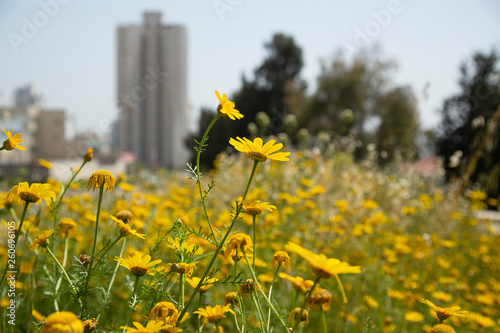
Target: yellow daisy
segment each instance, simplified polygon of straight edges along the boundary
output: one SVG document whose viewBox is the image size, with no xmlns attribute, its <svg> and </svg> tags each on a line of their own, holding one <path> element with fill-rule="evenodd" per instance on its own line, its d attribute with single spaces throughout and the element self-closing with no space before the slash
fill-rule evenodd
<svg viewBox="0 0 500 333">
<path fill-rule="evenodd" d="M 136 328 L 122 326 L 119 328 L 126 330 L 125 333 L 155 333 L 160 331 L 161 330 L 165 329 L 170 326 L 171 328 L 171 325 L 165 325 L 163 321 L 153 320 L 148 322 L 146 326 L 143 326 L 141 323 L 137 322 L 133 322 L 134 327 Z M 170 331 L 173 332 L 181 332 L 177 330 L 178 331 Z"/>
<path fill-rule="evenodd" d="M 222 99 L 219 92 L 215 90 L 215 93 L 220 103 L 217 110 L 220 114 L 225 115 L 226 115 L 232 120 L 239 119 L 243 118 L 243 116 L 238 110 L 234 109 L 235 103 L 227 99 L 227 95 L 223 93 Z"/>
<path fill-rule="evenodd" d="M 147 255 L 143 257 L 138 251 L 134 251 L 134 255 L 130 255 L 126 258 L 115 257 L 115 260 L 119 262 L 121 266 L 125 267 L 125 268 L 129 269 L 132 275 L 140 277 L 147 274 L 154 275 L 155 268 L 150 268 L 158 264 L 163 260 L 159 259 L 151 262 L 151 256 Z"/>
<path fill-rule="evenodd" d="M 314 282 L 311 280 L 304 280 L 302 277 L 298 276 L 294 277 L 289 275 L 285 273 L 279 273 L 279 276 L 283 279 L 290 281 L 295 289 L 301 291 L 305 293 L 313 286 Z"/>
<path fill-rule="evenodd" d="M 25 150 L 28 148 L 24 147 L 18 145 L 24 141 L 21 139 L 21 135 L 22 134 L 18 133 L 13 136 L 12 137 L 13 130 L 12 130 L 8 132 L 4 129 L 3 129 L 5 133 L 7 136 L 7 140 L 4 141 L 3 144 L 2 148 L 6 150 L 11 150 L 16 149 L 21 150 Z"/>
<path fill-rule="evenodd" d="M 34 203 L 38 206 L 41 201 L 44 200 L 46 201 L 47 205 L 49 205 L 56 200 L 56 196 L 55 192 L 50 189 L 51 185 L 47 183 L 42 184 L 40 183 L 34 183 L 29 186 L 27 182 L 23 182 L 16 186 L 7 194 L 7 199 L 13 202 L 17 201 L 18 203 L 22 203 L 22 201 L 30 203 Z"/>
<path fill-rule="evenodd" d="M 277 145 L 273 139 L 269 141 L 263 145 L 263 140 L 260 138 L 255 138 L 253 142 L 246 138 L 237 137 L 235 141 L 232 137 L 229 142 L 235 149 L 248 155 L 252 160 L 260 162 L 264 162 L 268 160 L 268 159 L 280 161 L 289 161 L 288 157 L 286 157 L 290 155 L 290 152 L 275 152 L 282 148 L 284 144 L 278 143 Z"/>
<path fill-rule="evenodd" d="M 48 238 L 55 232 L 53 231 L 55 230 L 51 229 L 47 231 L 45 231 L 41 234 L 35 239 L 34 238 L 33 243 L 28 246 L 29 249 L 35 249 L 40 246 L 44 248 L 48 246 L 49 242 L 49 240 Z"/>
<path fill-rule="evenodd" d="M 272 205 L 267 202 L 262 202 L 258 200 L 251 202 L 243 202 L 243 209 L 244 207 L 246 213 L 250 215 L 259 215 L 264 211 L 262 210 L 266 210 L 270 212 L 277 209 L 276 206 Z"/>
<path fill-rule="evenodd" d="M 228 312 L 235 314 L 235 313 L 230 307 L 232 306 L 229 304 L 223 306 L 217 305 L 214 307 L 208 306 L 204 309 L 205 308 L 200 308 L 196 311 L 193 312 L 193 314 L 199 314 L 198 318 L 205 317 L 209 322 L 210 323 L 216 323 L 220 321 L 225 317 L 225 313 Z"/>
<path fill-rule="evenodd" d="M 428 300 L 424 299 L 419 300 L 430 307 L 435 311 L 440 323 L 441 323 L 445 320 L 451 316 L 462 317 L 468 317 L 468 312 L 464 310 L 460 310 L 461 308 L 457 306 L 446 308 L 438 307 Z"/>
<path fill-rule="evenodd" d="M 287 252 L 283 251 L 276 251 L 272 258 L 272 265 L 274 266 L 278 266 L 276 265 L 280 264 L 284 267 L 286 267 L 288 266 L 290 262 L 290 258 Z"/>
<path fill-rule="evenodd" d="M 175 324 L 178 318 L 179 313 L 176 307 L 173 303 L 169 302 L 157 302 L 151 311 L 147 319 L 148 321 L 152 319 L 160 320 L 160 319 L 164 322 L 168 324 Z"/>
<path fill-rule="evenodd" d="M 214 278 L 208 279 L 208 277 L 206 277 L 205 280 L 199 290 L 200 293 L 206 293 L 210 287 L 211 287 L 220 279 Z M 198 285 L 201 279 L 196 277 L 192 277 L 194 278 L 187 278 L 185 279 L 194 289 Z"/>
<path fill-rule="evenodd" d="M 42 333 L 58 333 L 62 332 L 75 333 L 83 333 L 84 331 L 83 323 L 74 313 L 65 311 L 58 312 L 54 313 L 46 317 L 45 322 L 42 328 Z"/>
<path fill-rule="evenodd" d="M 240 252 L 243 252 L 248 248 L 252 246 L 252 239 L 247 235 L 243 233 L 235 233 L 230 239 L 226 248 L 224 252 L 224 256 L 227 257 L 237 250 Z"/>
<path fill-rule="evenodd" d="M 118 227 L 120 230 L 120 234 L 124 237 L 126 237 L 132 235 L 136 236 L 142 239 L 145 239 L 146 235 L 144 234 L 139 233 L 135 230 L 133 230 L 130 226 L 114 216 L 111 215 L 111 219 L 117 223 Z"/>
</svg>

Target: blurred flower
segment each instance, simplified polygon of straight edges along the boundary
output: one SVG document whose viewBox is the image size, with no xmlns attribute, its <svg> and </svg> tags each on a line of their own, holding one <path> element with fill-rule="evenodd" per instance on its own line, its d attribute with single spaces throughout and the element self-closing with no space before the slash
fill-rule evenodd
<svg viewBox="0 0 500 333">
<path fill-rule="evenodd" d="M 419 301 L 429 306 L 435 311 L 437 316 L 440 321 L 441 322 L 442 322 L 451 316 L 463 317 L 467 317 L 468 316 L 468 312 L 464 310 L 460 310 L 461 308 L 457 306 L 453 307 L 445 308 L 438 307 L 428 300 L 424 299 L 422 299 Z"/>
<path fill-rule="evenodd" d="M 84 333 L 91 333 L 95 331 L 97 327 L 98 323 L 96 319 L 94 318 L 93 318 L 83 322 L 84 329 Z"/>
<path fill-rule="evenodd" d="M 180 263 L 168 264 L 169 271 L 170 271 L 181 274 L 186 274 L 187 277 L 191 277 L 191 276 L 196 268 L 196 264 L 200 262 L 198 261 L 191 263 Z"/>
<path fill-rule="evenodd" d="M 284 267 L 286 267 L 288 266 L 290 262 L 290 258 L 287 252 L 283 251 L 276 251 L 272 258 L 272 265 L 274 266 L 278 266 L 276 265 L 280 264 Z"/>
<path fill-rule="evenodd" d="M 258 200 L 251 202 L 243 202 L 243 207 L 245 211 L 247 214 L 256 216 L 261 214 L 264 210 L 269 210 L 267 211 L 271 212 L 274 210 L 276 210 L 276 206 L 272 205 L 267 202 L 262 202 Z M 241 197 L 238 199 L 241 200 Z"/>
<path fill-rule="evenodd" d="M 239 300 L 238 293 L 236 292 L 228 292 L 225 297 L 225 301 L 224 305 L 229 305 L 227 304 L 238 306 L 239 304 Z"/>
<path fill-rule="evenodd" d="M 121 329 L 126 330 L 125 333 L 155 333 L 167 328 L 172 325 L 167 325 L 163 322 L 162 321 L 152 320 L 154 321 L 149 321 L 145 327 L 141 323 L 137 322 L 132 322 L 135 327 L 135 328 L 120 326 Z M 178 332 L 182 331 L 181 329 L 180 331 L 176 331 Z"/>
<path fill-rule="evenodd" d="M 83 160 L 86 162 L 90 162 L 93 158 L 93 148 L 91 148 L 93 147 L 89 148 L 85 154 L 84 153 Z"/>
<path fill-rule="evenodd" d="M 308 306 L 310 306 L 312 310 L 321 308 L 324 311 L 330 310 L 329 309 L 332 297 L 331 293 L 327 290 L 322 288 L 316 287 L 315 288 L 312 292 L 310 297 L 308 301 Z"/>
<path fill-rule="evenodd" d="M 311 280 L 305 280 L 301 277 L 299 276 L 293 277 L 285 273 L 279 273 L 279 276 L 283 279 L 290 281 L 295 289 L 301 291 L 305 293 L 313 286 L 314 282 Z"/>
<path fill-rule="evenodd" d="M 124 237 L 126 237 L 132 235 L 139 237 L 137 238 L 145 239 L 146 235 L 144 234 L 139 233 L 131 228 L 130 225 L 126 224 L 119 219 L 114 216 L 110 215 L 111 219 L 116 222 L 118 227 L 120 230 L 120 235 Z"/>
<path fill-rule="evenodd" d="M 307 325 L 309 321 L 309 318 L 308 311 L 304 309 L 300 308 L 294 308 L 290 313 L 288 319 L 293 323 L 298 321 L 298 325 Z"/>
<path fill-rule="evenodd" d="M 219 92 L 215 90 L 215 93 L 220 103 L 217 109 L 218 112 L 223 115 L 227 115 L 231 120 L 239 119 L 243 118 L 243 116 L 238 110 L 234 109 L 235 105 L 235 103 L 228 100 L 226 94 L 223 94 L 222 99 Z"/>
<path fill-rule="evenodd" d="M 453 327 L 443 324 L 439 324 L 432 327 L 430 332 L 433 333 L 456 333 L 456 332 L 453 328 Z"/>
<path fill-rule="evenodd" d="M 424 318 L 424 317 L 421 313 L 414 311 L 409 311 L 405 313 L 405 316 L 404 316 L 407 321 L 414 322 L 419 322 L 423 320 Z"/>
<path fill-rule="evenodd" d="M 77 224 L 76 223 L 73 219 L 69 218 L 62 218 L 59 222 L 59 229 L 58 234 L 62 234 L 65 236 L 63 237 L 68 237 L 69 234 L 77 228 Z"/>
<path fill-rule="evenodd" d="M 116 181 L 114 177 L 111 172 L 104 170 L 96 170 L 98 171 L 94 171 L 89 179 L 87 187 L 87 192 L 93 185 L 93 191 L 97 188 L 101 188 L 104 184 L 106 188 L 106 192 L 109 189 L 111 193 L 113 189 Z"/>
<path fill-rule="evenodd" d="M 238 233 L 233 235 L 230 239 L 226 248 L 224 252 L 224 256 L 227 257 L 233 253 L 234 252 L 238 251 L 243 253 L 246 249 L 252 246 L 252 239 L 247 235 L 243 233 Z"/>
<path fill-rule="evenodd" d="M 5 133 L 7 136 L 7 140 L 4 141 L 3 144 L 2 148 L 6 150 L 11 150 L 16 149 L 21 150 L 25 150 L 28 148 L 24 147 L 18 145 L 24 141 L 21 139 L 21 134 L 19 133 L 16 134 L 12 137 L 13 130 L 12 130 L 8 132 L 4 129 L 3 129 Z"/>
<path fill-rule="evenodd" d="M 275 153 L 279 150 L 284 146 L 280 143 L 276 145 L 274 140 L 269 141 L 263 145 L 263 140 L 260 138 L 255 138 L 253 142 L 246 138 L 237 137 L 235 141 L 232 137 L 229 142 L 235 149 L 248 155 L 252 160 L 260 162 L 264 162 L 268 160 L 268 159 L 280 161 L 289 161 L 288 156 L 291 154 L 288 152 L 283 152 Z"/>
<path fill-rule="evenodd" d="M 160 320 L 166 324 L 175 325 L 176 322 L 179 316 L 179 312 L 174 304 L 170 302 L 157 302 L 154 306 L 147 318 L 148 321 L 152 319 Z"/>
<path fill-rule="evenodd" d="M 209 279 L 206 276 L 205 280 L 199 290 L 200 293 L 206 293 L 210 287 L 211 287 L 220 279 L 214 278 Z M 188 277 L 184 280 L 194 288 L 198 285 L 201 280 L 201 279 L 196 277 L 190 278 Z"/>
<path fill-rule="evenodd" d="M 65 311 L 53 313 L 46 318 L 44 324 L 42 328 L 42 333 L 83 333 L 84 331 L 83 323 L 74 313 Z"/>
<path fill-rule="evenodd" d="M 50 162 L 42 158 L 39 158 L 38 161 L 41 166 L 45 168 L 50 169 L 53 167 L 53 164 Z"/>
</svg>

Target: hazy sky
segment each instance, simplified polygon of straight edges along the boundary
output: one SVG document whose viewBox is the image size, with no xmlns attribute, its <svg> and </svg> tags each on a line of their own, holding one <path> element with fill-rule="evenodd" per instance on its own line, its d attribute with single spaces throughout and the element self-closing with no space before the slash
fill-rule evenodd
<svg viewBox="0 0 500 333">
<path fill-rule="evenodd" d="M 182 24 L 188 29 L 188 99 L 195 114 L 203 106 L 216 108 L 217 104 L 214 89 L 230 95 L 240 87 L 242 73 L 249 76 L 265 57 L 264 43 L 276 32 L 282 32 L 293 36 L 297 44 L 303 49 L 305 64 L 302 75 L 309 85 L 308 94 L 313 91 L 322 59 L 329 59 L 338 49 L 365 48 L 379 43 L 385 57 L 396 60 L 399 66 L 393 78 L 397 84 L 410 85 L 418 96 L 422 124 L 427 127 L 435 126 L 439 120 L 437 112 L 444 99 L 458 90 L 459 65 L 475 51 L 489 52 L 493 47 L 500 49 L 500 1 L 418 1 L 403 0 L 371 1 L 217 0 L 142 1 L 122 0 L 46 0 L 38 1 L 0 0 L 0 93 L 5 105 L 11 105 L 14 89 L 32 82 L 43 95 L 45 104 L 48 108 L 64 108 L 73 116 L 75 128 L 79 130 L 102 128 L 117 116 L 116 99 L 116 32 L 119 24 L 141 24 L 143 11 L 161 11 L 164 24 Z M 423 90 L 428 82 L 428 99 L 423 98 Z M 32 24 L 36 30 L 29 29 Z"/>
</svg>

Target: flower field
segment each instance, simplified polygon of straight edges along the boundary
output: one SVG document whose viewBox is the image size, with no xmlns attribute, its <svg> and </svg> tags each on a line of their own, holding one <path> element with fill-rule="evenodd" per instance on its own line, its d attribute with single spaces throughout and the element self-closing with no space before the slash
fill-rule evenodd
<svg viewBox="0 0 500 333">
<path fill-rule="evenodd" d="M 477 189 L 458 197 L 456 187 L 443 185 L 439 179 L 420 176 L 407 164 L 379 170 L 373 163 L 355 163 L 350 153 L 326 148 L 321 154 L 314 151 L 292 151 L 273 141 L 227 138 L 234 148 L 234 154 L 218 156 L 215 170 L 163 171 L 148 175 L 114 175 L 104 170 L 96 171 L 90 179 L 79 179 L 77 169 L 71 182 L 64 184 L 49 180 L 48 186 L 22 183 L 12 188 L 4 188 L 1 201 L 2 235 L 0 239 L 2 332 L 279 332 L 381 332 L 500 332 L 500 232 L 493 222 L 474 218 L 474 211 L 485 208 L 489 199 Z M 239 117 L 230 101 L 219 95 L 219 116 Z M 12 289 L 15 293 L 15 325 L 9 325 L 11 296 Z M 15 260 L 10 256 L 8 239 L 16 239 Z M 209 142 L 206 135 L 198 144 L 198 155 Z M 82 161 L 81 169 L 93 157 L 90 149 Z M 9 237 L 9 227 L 15 224 L 17 230 Z"/>
</svg>

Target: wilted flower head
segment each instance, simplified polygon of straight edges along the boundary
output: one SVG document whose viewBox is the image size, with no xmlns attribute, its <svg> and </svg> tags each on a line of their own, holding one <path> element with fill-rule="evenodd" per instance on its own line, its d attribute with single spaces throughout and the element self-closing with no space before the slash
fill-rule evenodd
<svg viewBox="0 0 500 333">
<path fill-rule="evenodd" d="M 105 186 L 106 190 L 110 190 L 111 193 L 113 189 L 116 181 L 114 177 L 111 172 L 104 170 L 98 170 L 93 172 L 88 182 L 87 189 L 88 190 L 93 187 L 93 191 L 97 188 L 102 188 L 100 187 Z"/>
</svg>

